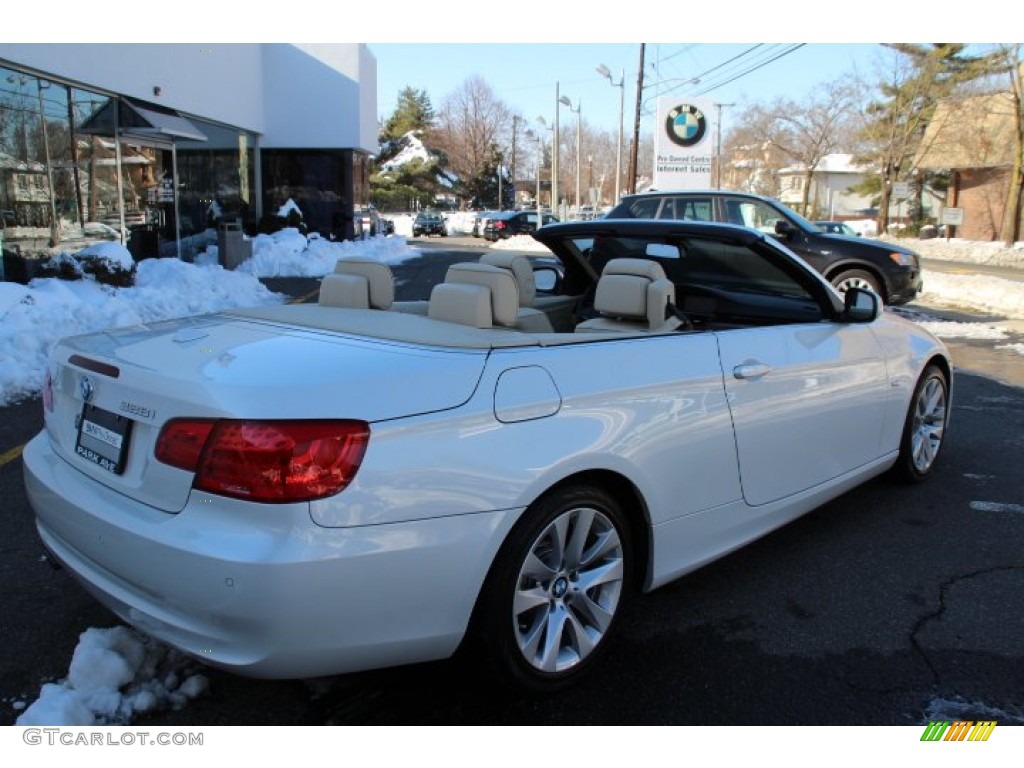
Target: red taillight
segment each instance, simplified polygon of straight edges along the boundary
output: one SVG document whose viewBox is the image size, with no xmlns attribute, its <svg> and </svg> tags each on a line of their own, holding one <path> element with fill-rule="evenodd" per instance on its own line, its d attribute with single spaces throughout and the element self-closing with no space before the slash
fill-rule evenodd
<svg viewBox="0 0 1024 768">
<path fill-rule="evenodd" d="M 494 223 L 494 228 L 497 229 L 502 229 L 506 227 L 506 223 L 502 221 L 498 221 Z"/>
<path fill-rule="evenodd" d="M 174 420 L 164 427 L 157 444 L 156 457 L 161 461 L 196 473 L 193 485 L 197 489 L 232 497 L 264 502 L 288 502 L 318 499 L 340 492 L 352 481 L 361 463 L 369 437 L 369 425 L 359 421 L 288 421 Z"/>
<path fill-rule="evenodd" d="M 195 472 L 203 449 L 216 421 L 209 419 L 177 419 L 169 422 L 163 427 L 157 441 L 155 452 L 156 458 L 162 462 L 187 471 Z"/>
</svg>

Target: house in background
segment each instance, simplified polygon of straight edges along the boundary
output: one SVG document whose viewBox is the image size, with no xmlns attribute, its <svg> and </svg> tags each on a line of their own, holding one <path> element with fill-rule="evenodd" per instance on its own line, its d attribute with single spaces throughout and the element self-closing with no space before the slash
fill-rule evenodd
<svg viewBox="0 0 1024 768">
<path fill-rule="evenodd" d="M 1013 134 L 1015 123 L 1015 105 L 1009 93 L 995 93 L 940 103 L 926 130 L 921 149 L 915 159 L 915 166 L 925 169 L 951 170 L 952 180 L 944 205 L 963 209 L 963 223 L 956 228 L 956 236 L 974 240 L 994 240 L 999 237 L 1012 168 Z"/>
<path fill-rule="evenodd" d="M 871 174 L 869 169 L 854 163 L 852 154 L 834 153 L 823 156 L 808 178 L 807 167 L 803 165 L 794 165 L 782 168 L 778 172 L 780 183 L 779 200 L 795 210 L 802 211 L 805 184 L 811 184 L 808 199 L 810 210 L 806 213 L 810 218 L 836 220 L 863 218 L 866 210 L 872 208 L 872 196 L 852 192 L 851 188 L 862 183 Z"/>
<path fill-rule="evenodd" d="M 82 235 L 93 222 L 109 224 L 136 256 L 175 256 L 186 259 L 217 239 L 214 225 L 223 222 L 254 224 L 292 198 L 310 230 L 338 237 L 354 236 L 354 210 L 366 204 L 369 158 L 377 153 L 376 60 L 363 44 L 42 44 L 0 43 L 0 221 L 4 248 L 18 247 L 23 253 L 43 252 Z"/>
</svg>

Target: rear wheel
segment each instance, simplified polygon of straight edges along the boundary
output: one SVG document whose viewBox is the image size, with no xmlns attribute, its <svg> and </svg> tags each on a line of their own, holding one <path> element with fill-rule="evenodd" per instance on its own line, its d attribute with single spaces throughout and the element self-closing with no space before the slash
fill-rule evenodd
<svg viewBox="0 0 1024 768">
<path fill-rule="evenodd" d="M 625 598 L 630 554 L 629 530 L 619 504 L 602 489 L 578 486 L 557 490 L 531 507 L 503 545 L 483 591 L 477 641 L 491 667 L 505 683 L 535 692 L 557 690 L 572 683 L 604 653 Z"/>
<path fill-rule="evenodd" d="M 924 371 L 915 388 L 908 412 L 901 442 L 899 458 L 894 468 L 902 479 L 912 482 L 921 482 L 929 477 L 943 445 L 948 417 L 949 395 L 949 383 L 946 373 L 936 365 L 929 365 Z"/>
</svg>

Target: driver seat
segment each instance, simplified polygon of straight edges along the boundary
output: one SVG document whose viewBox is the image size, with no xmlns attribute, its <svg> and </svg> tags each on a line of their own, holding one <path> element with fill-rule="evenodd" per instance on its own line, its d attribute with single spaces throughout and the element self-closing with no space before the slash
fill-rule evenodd
<svg viewBox="0 0 1024 768">
<path fill-rule="evenodd" d="M 594 308 L 600 316 L 577 324 L 575 331 L 581 333 L 650 333 L 677 327 L 678 322 L 665 322 L 670 302 L 674 304 L 675 290 L 673 283 L 668 280 L 660 264 L 646 259 L 630 258 L 618 258 L 608 261 L 595 288 Z"/>
</svg>

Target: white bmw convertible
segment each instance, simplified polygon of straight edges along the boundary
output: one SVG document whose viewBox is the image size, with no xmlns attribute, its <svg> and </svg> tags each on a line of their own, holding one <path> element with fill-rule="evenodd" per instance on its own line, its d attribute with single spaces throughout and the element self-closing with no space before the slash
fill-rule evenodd
<svg viewBox="0 0 1024 768">
<path fill-rule="evenodd" d="M 889 469 L 914 482 L 932 474 L 945 434 L 951 398 L 951 368 L 946 348 L 926 331 L 883 310 L 876 294 L 853 288 L 842 297 L 810 267 L 773 240 L 746 228 L 686 222 L 603 220 L 546 226 L 534 235 L 557 255 L 563 268 L 544 272 L 547 291 L 538 291 L 529 259 L 504 253 L 453 266 L 426 302 L 395 303 L 391 270 L 369 259 L 343 259 L 322 284 L 319 303 L 234 311 L 66 338 L 52 351 L 44 393 L 45 428 L 24 450 L 25 480 L 43 543 L 93 595 L 129 624 L 211 665 L 255 677 L 317 676 L 443 658 L 463 649 L 506 680 L 533 690 L 570 684 L 606 652 L 626 598 L 680 577 Z"/>
</svg>

